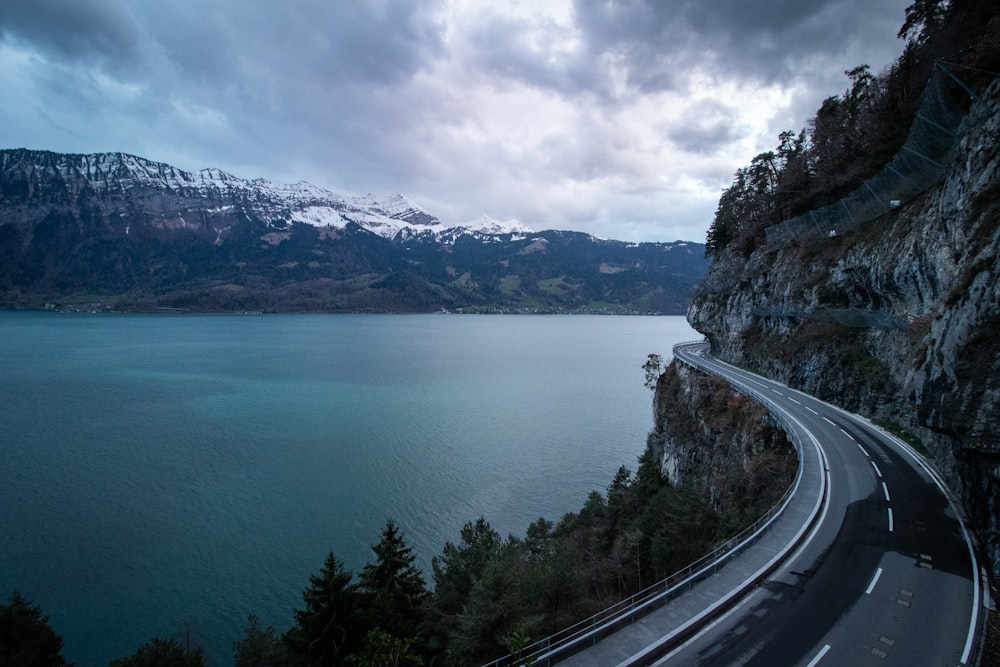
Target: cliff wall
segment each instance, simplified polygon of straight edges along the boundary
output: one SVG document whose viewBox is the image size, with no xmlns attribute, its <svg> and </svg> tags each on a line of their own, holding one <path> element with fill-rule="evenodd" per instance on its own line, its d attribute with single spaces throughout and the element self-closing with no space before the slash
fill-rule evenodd
<svg viewBox="0 0 1000 667">
<path fill-rule="evenodd" d="M 747 256 L 727 249 L 715 261 L 687 312 L 691 325 L 708 337 L 715 354 L 875 419 L 894 422 L 917 436 L 964 502 L 983 545 L 995 561 L 1000 554 L 1000 256 L 1000 88 L 999 81 L 986 90 L 985 103 L 975 105 L 963 122 L 962 137 L 948 159 L 944 180 L 921 195 L 877 219 L 832 237 L 818 234 L 782 244 L 767 244 Z"/>
<path fill-rule="evenodd" d="M 659 378 L 654 399 L 654 428 L 648 437 L 647 450 L 659 459 L 662 472 L 674 486 L 695 488 L 701 497 L 706 498 L 723 525 L 723 534 L 732 534 L 744 528 L 775 504 L 793 481 L 798 465 L 793 445 L 763 406 L 735 391 L 725 381 L 673 362 Z"/>
</svg>

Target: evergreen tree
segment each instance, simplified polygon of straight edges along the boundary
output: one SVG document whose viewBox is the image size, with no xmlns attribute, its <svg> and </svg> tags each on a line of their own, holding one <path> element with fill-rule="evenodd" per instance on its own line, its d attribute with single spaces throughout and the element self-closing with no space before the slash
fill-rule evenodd
<svg viewBox="0 0 1000 667">
<path fill-rule="evenodd" d="M 444 613 L 450 616 L 458 613 L 464 604 L 476 580 L 480 578 L 489 560 L 493 558 L 501 546 L 502 539 L 484 518 L 480 517 L 477 521 L 466 523 L 460 532 L 461 542 L 457 546 L 450 542 L 446 543 L 441 556 L 434 557 L 432 564 L 435 587 L 436 607 Z"/>
<path fill-rule="evenodd" d="M 155 638 L 139 647 L 135 654 L 115 660 L 110 661 L 110 667 L 205 667 L 203 650 L 199 647 L 189 651 L 179 642 L 173 639 L 167 640 Z"/>
<path fill-rule="evenodd" d="M 250 615 L 248 619 L 248 625 L 241 640 L 233 642 L 234 654 L 234 667 L 280 667 L 287 664 L 287 657 L 284 652 L 279 638 L 273 626 L 261 627 L 259 619 L 256 615 Z"/>
<path fill-rule="evenodd" d="M 346 659 L 360 644 L 361 626 L 359 589 L 352 583 L 352 574 L 344 569 L 343 563 L 330 551 L 319 574 L 310 576 L 310 586 L 303 591 L 304 609 L 295 611 L 296 625 L 285 635 L 285 642 L 294 656 L 310 667 L 331 667 L 345 664 Z"/>
<path fill-rule="evenodd" d="M 413 565 L 415 558 L 410 547 L 406 545 L 401 532 L 393 521 L 389 520 L 384 528 L 380 542 L 372 547 L 377 562 L 364 566 L 358 578 L 364 595 L 369 628 L 378 627 L 399 640 L 417 636 L 421 629 L 426 612 L 429 595 L 421 572 Z"/>
<path fill-rule="evenodd" d="M 63 666 L 68 664 L 62 655 L 63 641 L 48 624 L 48 616 L 43 615 L 39 607 L 33 605 L 18 592 L 12 592 L 6 605 L 0 605 L 0 666 L 35 667 Z"/>
</svg>

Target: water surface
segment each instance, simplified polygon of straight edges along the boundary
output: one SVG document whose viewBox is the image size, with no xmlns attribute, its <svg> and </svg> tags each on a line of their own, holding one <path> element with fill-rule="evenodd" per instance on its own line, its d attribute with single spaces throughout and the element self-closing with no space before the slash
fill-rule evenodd
<svg viewBox="0 0 1000 667">
<path fill-rule="evenodd" d="M 400 524 L 429 582 L 431 557 L 469 521 L 483 515 L 501 534 L 520 534 L 539 515 L 553 520 L 580 507 L 590 490 L 604 490 L 619 465 L 634 467 L 651 425 L 651 398 L 641 366 L 650 352 L 669 357 L 673 343 L 696 336 L 681 317 L 365 315 L 215 316 L 71 315 L 3 312 L 0 323 L 0 595 L 16 589 L 41 606 L 65 640 L 65 656 L 83 667 L 126 655 L 153 636 L 180 637 L 187 631 L 205 646 L 213 665 L 227 665 L 250 612 L 282 631 L 289 626 L 303 588 L 331 549 L 356 573 L 367 561 L 388 517 Z"/>
</svg>

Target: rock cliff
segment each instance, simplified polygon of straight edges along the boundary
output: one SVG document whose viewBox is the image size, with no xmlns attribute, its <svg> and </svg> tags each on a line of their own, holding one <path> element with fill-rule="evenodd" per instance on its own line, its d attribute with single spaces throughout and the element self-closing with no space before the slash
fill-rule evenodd
<svg viewBox="0 0 1000 667">
<path fill-rule="evenodd" d="M 962 498 L 983 545 L 994 562 L 1000 554 L 1000 289 L 1000 84 L 994 82 L 964 120 L 960 137 L 947 161 L 943 180 L 922 194 L 874 220 L 833 236 L 817 234 L 781 244 L 769 242 L 747 256 L 733 248 L 720 252 L 687 312 L 690 323 L 708 338 L 716 356 L 746 366 L 869 417 L 895 423 L 916 435 Z"/>
<path fill-rule="evenodd" d="M 725 381 L 674 362 L 658 379 L 654 399 L 654 428 L 647 439 L 647 450 L 659 459 L 664 474 L 674 486 L 690 485 L 699 491 L 722 521 L 724 534 L 733 534 L 755 520 L 778 501 L 795 477 L 797 461 L 793 446 L 763 406 L 733 390 Z"/>
</svg>

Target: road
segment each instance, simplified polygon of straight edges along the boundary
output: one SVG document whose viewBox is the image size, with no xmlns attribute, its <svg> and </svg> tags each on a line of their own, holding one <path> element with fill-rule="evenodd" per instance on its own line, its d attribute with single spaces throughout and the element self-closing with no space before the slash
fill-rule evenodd
<svg viewBox="0 0 1000 667">
<path fill-rule="evenodd" d="M 675 347 L 675 355 L 685 362 L 754 389 L 763 399 L 808 430 L 822 449 L 828 468 L 829 496 L 821 518 L 799 548 L 779 568 L 732 609 L 654 664 L 666 665 L 802 665 L 810 667 L 881 665 L 965 665 L 972 660 L 982 599 L 975 554 L 962 521 L 936 473 L 902 443 L 865 420 L 781 384 L 718 361 L 710 356 L 707 343 Z"/>
</svg>

